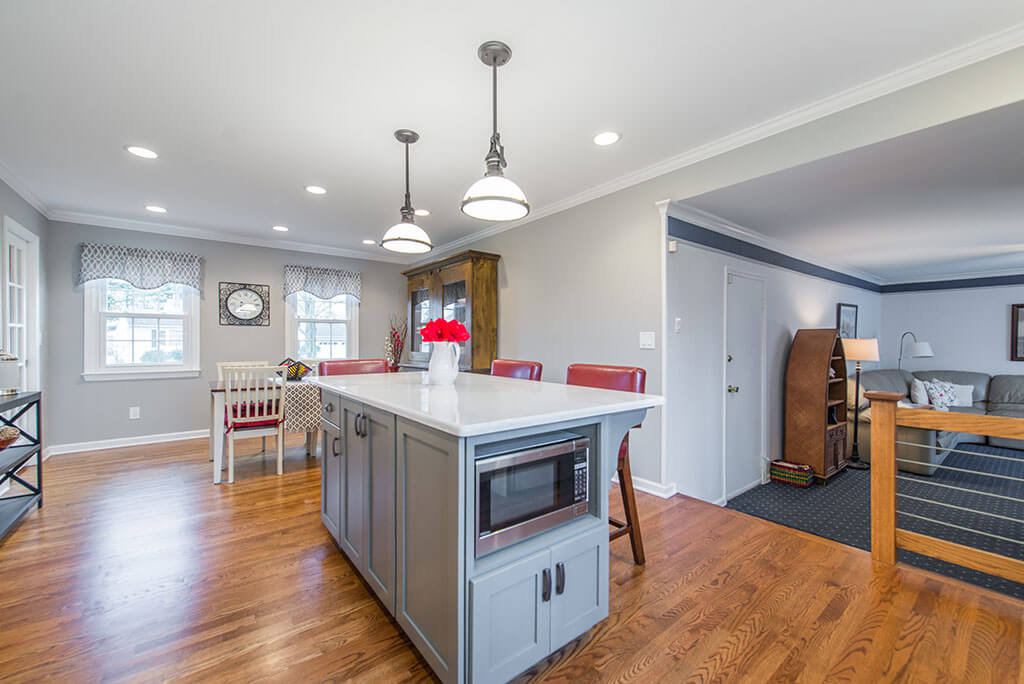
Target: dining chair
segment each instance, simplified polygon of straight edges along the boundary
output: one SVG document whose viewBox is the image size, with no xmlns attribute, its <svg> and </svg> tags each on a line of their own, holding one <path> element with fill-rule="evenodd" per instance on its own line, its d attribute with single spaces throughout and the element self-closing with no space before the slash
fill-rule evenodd
<svg viewBox="0 0 1024 684">
<path fill-rule="evenodd" d="M 498 376 L 536 381 L 540 381 L 543 367 L 540 362 L 538 362 L 504 359 L 494 359 L 491 365 L 491 376 Z"/>
<path fill-rule="evenodd" d="M 635 565 L 645 565 L 645 558 L 629 458 L 629 433 L 627 432 L 621 443 L 618 456 L 617 472 L 626 520 L 622 521 L 609 517 L 609 522 L 615 529 L 610 534 L 611 540 L 629 534 Z M 643 368 L 589 364 L 573 364 L 568 366 L 566 383 L 572 385 L 641 393 L 645 392 L 646 372 Z"/>
<path fill-rule="evenodd" d="M 269 366 L 269 363 L 265 361 L 221 361 L 217 363 L 218 377 L 218 381 L 224 382 L 224 368 L 240 368 L 263 367 Z M 264 437 L 261 443 L 261 451 L 266 452 L 266 438 Z"/>
<path fill-rule="evenodd" d="M 287 366 L 251 366 L 247 367 L 225 367 L 222 372 L 225 391 L 225 437 L 228 441 L 228 483 L 234 483 L 234 441 L 239 438 L 276 436 L 277 474 L 281 475 L 283 471 L 285 380 L 281 371 L 287 371 Z"/>
<path fill-rule="evenodd" d="M 356 359 L 323 361 L 319 362 L 319 376 L 356 374 L 389 373 L 388 362 L 385 358 L 372 358 L 370 359 Z"/>
</svg>

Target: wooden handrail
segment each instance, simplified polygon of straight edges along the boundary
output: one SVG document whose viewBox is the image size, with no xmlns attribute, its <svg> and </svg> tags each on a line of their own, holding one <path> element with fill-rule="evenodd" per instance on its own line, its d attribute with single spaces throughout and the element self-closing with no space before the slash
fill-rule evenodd
<svg viewBox="0 0 1024 684">
<path fill-rule="evenodd" d="M 902 529 L 896 528 L 896 426 L 936 430 L 945 430 L 1024 440 L 1024 419 L 915 409 L 897 408 L 897 403 L 905 394 L 886 392 L 865 392 L 865 398 L 871 402 L 871 550 L 873 560 L 891 565 L 895 564 L 897 547 L 1019 582 L 1024 582 L 1024 561 L 1008 557 Z"/>
</svg>

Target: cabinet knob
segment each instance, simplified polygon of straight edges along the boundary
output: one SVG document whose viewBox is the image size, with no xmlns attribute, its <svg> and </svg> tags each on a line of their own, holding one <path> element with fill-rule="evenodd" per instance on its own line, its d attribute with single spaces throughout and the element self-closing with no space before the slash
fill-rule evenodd
<svg viewBox="0 0 1024 684">
<path fill-rule="evenodd" d="M 740 389 L 738 386 L 730 385 L 727 387 L 727 391 L 731 393 L 738 393 Z"/>
<path fill-rule="evenodd" d="M 328 413 L 333 413 L 335 409 L 333 403 L 330 402 L 324 406 L 324 411 Z"/>
</svg>

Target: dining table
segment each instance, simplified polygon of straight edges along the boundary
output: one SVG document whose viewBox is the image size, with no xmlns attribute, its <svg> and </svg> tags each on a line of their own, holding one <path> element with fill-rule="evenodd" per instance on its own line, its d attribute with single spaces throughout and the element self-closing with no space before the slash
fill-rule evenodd
<svg viewBox="0 0 1024 684">
<path fill-rule="evenodd" d="M 293 381 L 286 381 L 285 391 L 284 432 L 299 433 L 306 433 L 305 445 L 307 455 L 315 454 L 321 416 L 320 395 L 320 387 L 305 380 Z M 220 484 L 224 464 L 225 410 L 226 383 L 221 380 L 209 381 L 211 410 L 209 457 L 213 464 L 213 484 Z"/>
</svg>

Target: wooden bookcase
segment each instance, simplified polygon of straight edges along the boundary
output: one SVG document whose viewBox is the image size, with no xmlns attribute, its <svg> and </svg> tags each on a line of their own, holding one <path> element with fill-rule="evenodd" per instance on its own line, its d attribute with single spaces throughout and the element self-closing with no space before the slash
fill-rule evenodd
<svg viewBox="0 0 1024 684">
<path fill-rule="evenodd" d="M 842 342 L 836 329 L 802 329 L 797 331 L 790 350 L 786 373 L 785 398 L 785 437 L 784 460 L 813 467 L 815 477 L 826 480 L 846 467 L 847 383 L 847 366 Z"/>
<path fill-rule="evenodd" d="M 427 369 L 430 355 L 430 345 L 422 341 L 419 332 L 428 321 L 440 317 L 459 320 L 466 326 L 471 335 L 470 341 L 461 345 L 460 370 L 488 370 L 497 353 L 497 266 L 500 255 L 469 250 L 438 261 L 422 265 L 403 272 L 408 279 L 408 314 L 410 341 L 407 363 L 401 364 L 404 369 Z"/>
</svg>

